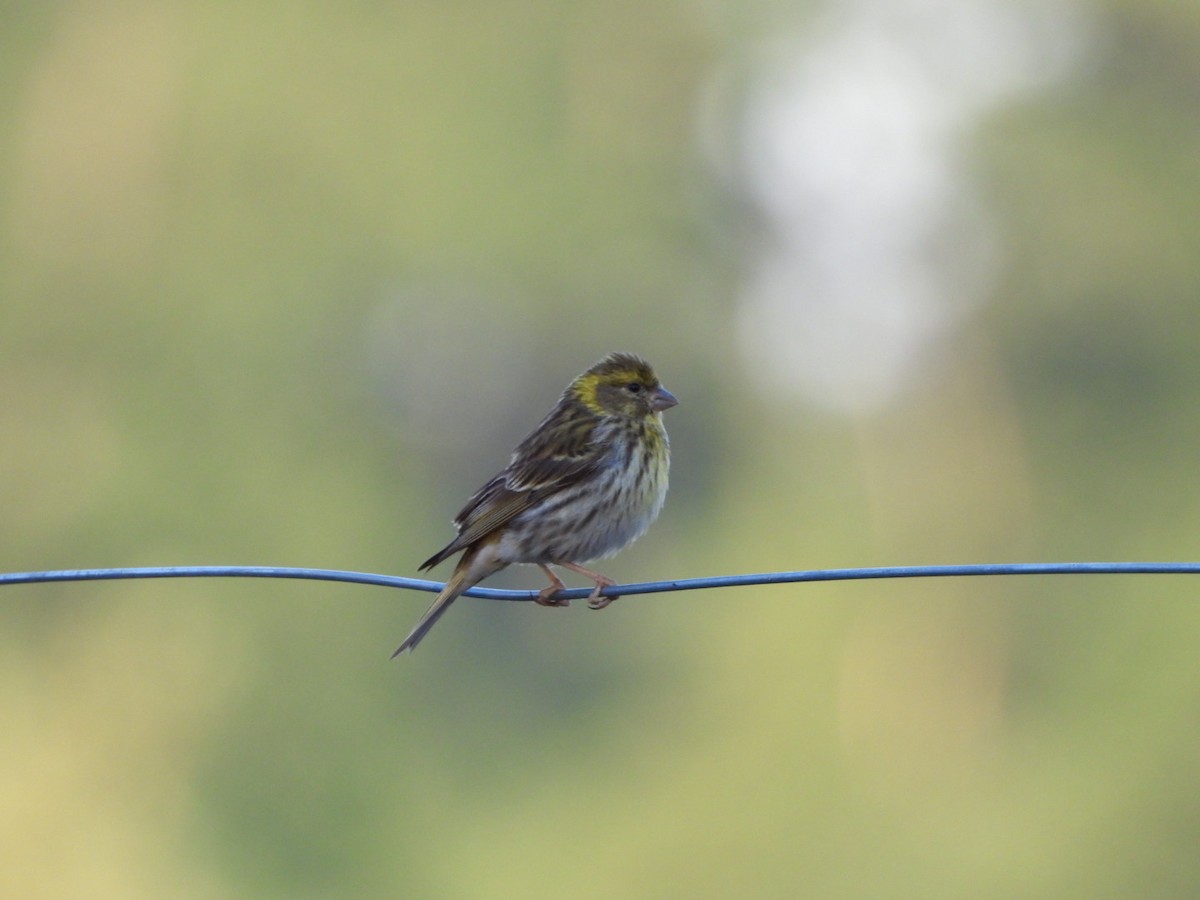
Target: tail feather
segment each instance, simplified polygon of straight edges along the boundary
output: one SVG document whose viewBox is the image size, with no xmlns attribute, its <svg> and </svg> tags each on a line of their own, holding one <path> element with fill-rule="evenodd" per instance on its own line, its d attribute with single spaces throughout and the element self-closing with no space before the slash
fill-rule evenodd
<svg viewBox="0 0 1200 900">
<path fill-rule="evenodd" d="M 391 656 L 393 659 L 406 651 L 411 651 L 433 627 L 458 596 L 471 586 L 467 581 L 465 568 L 461 564 L 455 570 L 443 589 L 409 634 Z"/>
<path fill-rule="evenodd" d="M 418 568 L 419 571 L 423 571 L 433 568 L 446 559 L 463 549 L 463 547 L 456 545 L 456 541 L 451 543 L 422 563 Z"/>
</svg>

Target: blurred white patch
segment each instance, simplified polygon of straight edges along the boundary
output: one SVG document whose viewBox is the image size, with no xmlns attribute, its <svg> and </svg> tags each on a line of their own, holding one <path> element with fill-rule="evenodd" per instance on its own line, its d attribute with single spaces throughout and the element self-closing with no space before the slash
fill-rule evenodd
<svg viewBox="0 0 1200 900">
<path fill-rule="evenodd" d="M 1061 76 L 1078 56 L 1082 24 L 1063 0 L 1047 0 L 1035 6 L 979 0 L 855 0 L 831 3 L 806 32 L 804 42 L 772 47 L 750 76 L 741 104 L 738 142 L 723 163 L 765 223 L 766 237 L 752 249 L 738 315 L 740 344 L 751 373 L 767 387 L 841 412 L 864 413 L 882 407 L 910 384 L 918 362 L 991 290 L 998 252 L 986 214 L 975 197 L 959 148 L 978 120 L 1015 94 Z"/>
</svg>

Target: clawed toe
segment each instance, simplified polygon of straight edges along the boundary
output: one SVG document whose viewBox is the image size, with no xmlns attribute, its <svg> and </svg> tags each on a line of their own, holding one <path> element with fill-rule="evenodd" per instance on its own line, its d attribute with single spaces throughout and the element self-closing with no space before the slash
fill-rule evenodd
<svg viewBox="0 0 1200 900">
<path fill-rule="evenodd" d="M 588 603 L 589 608 L 593 610 L 600 610 L 605 608 L 612 603 L 615 598 L 600 595 L 589 598 Z"/>
<path fill-rule="evenodd" d="M 539 563 L 539 566 L 552 583 L 545 588 L 534 598 L 535 602 L 542 606 L 564 608 L 569 607 L 569 600 L 555 598 L 557 593 L 565 588 L 565 585 L 548 566 Z"/>
<path fill-rule="evenodd" d="M 600 594 L 603 589 L 615 586 L 616 582 L 609 579 L 603 579 L 602 581 L 598 581 L 595 589 L 588 599 L 588 605 L 590 609 L 597 610 L 604 609 L 617 598 Z"/>
<path fill-rule="evenodd" d="M 547 607 L 562 608 L 568 607 L 570 603 L 570 599 L 558 599 L 555 596 L 561 588 L 552 586 L 540 592 L 534 599 L 537 604 Z"/>
</svg>

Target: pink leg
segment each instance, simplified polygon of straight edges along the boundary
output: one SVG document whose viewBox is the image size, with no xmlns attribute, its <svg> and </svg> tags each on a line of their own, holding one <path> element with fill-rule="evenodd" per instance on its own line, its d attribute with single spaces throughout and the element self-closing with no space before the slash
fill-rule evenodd
<svg viewBox="0 0 1200 900">
<path fill-rule="evenodd" d="M 615 598 L 604 596 L 600 593 L 604 588 L 615 586 L 617 582 L 606 576 L 588 569 L 580 565 L 569 562 L 561 562 L 560 565 L 588 578 L 595 582 L 596 587 L 588 599 L 589 608 L 597 610 L 607 607 Z"/>
<path fill-rule="evenodd" d="M 569 600 L 554 600 L 554 595 L 565 587 L 564 582 L 546 565 L 538 564 L 551 581 L 551 585 L 541 591 L 535 599 L 537 604 L 549 607 L 569 607 Z"/>
</svg>

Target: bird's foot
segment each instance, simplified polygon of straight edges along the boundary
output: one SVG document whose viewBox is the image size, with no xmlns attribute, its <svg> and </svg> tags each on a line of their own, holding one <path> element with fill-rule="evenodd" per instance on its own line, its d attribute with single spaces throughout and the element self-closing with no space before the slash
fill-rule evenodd
<svg viewBox="0 0 1200 900">
<path fill-rule="evenodd" d="M 552 585 L 540 591 L 534 599 L 536 603 L 542 606 L 548 607 L 567 608 L 570 603 L 570 599 L 557 599 L 555 595 L 565 586 L 560 583 L 559 585 Z"/>
<path fill-rule="evenodd" d="M 596 583 L 596 587 L 590 595 L 588 599 L 588 605 L 590 609 L 595 610 L 604 609 L 613 602 L 616 598 L 602 595 L 601 591 L 607 588 L 615 586 L 618 583 L 614 580 L 594 572 L 593 577 Z"/>
<path fill-rule="evenodd" d="M 558 599 L 554 596 L 565 588 L 565 584 L 551 569 L 544 565 L 538 565 L 550 579 L 551 584 L 538 593 L 534 600 L 539 605 L 548 607 L 567 608 L 571 602 L 567 599 Z"/>
<path fill-rule="evenodd" d="M 595 583 L 595 588 L 588 598 L 588 607 L 594 610 L 603 609 L 612 603 L 615 598 L 601 595 L 602 590 L 618 585 L 615 580 L 577 564 L 569 562 L 561 562 L 557 564 L 583 575 Z M 566 586 L 551 569 L 544 565 L 539 565 L 551 580 L 552 584 L 541 591 L 535 599 L 537 603 L 547 606 L 569 606 L 569 599 L 555 600 L 554 595 Z"/>
<path fill-rule="evenodd" d="M 617 582 L 610 578 L 578 564 L 569 562 L 561 562 L 560 565 L 588 578 L 596 584 L 595 588 L 588 598 L 588 607 L 594 610 L 603 609 L 612 603 L 615 598 L 601 595 L 601 591 L 607 588 L 616 586 Z"/>
</svg>

